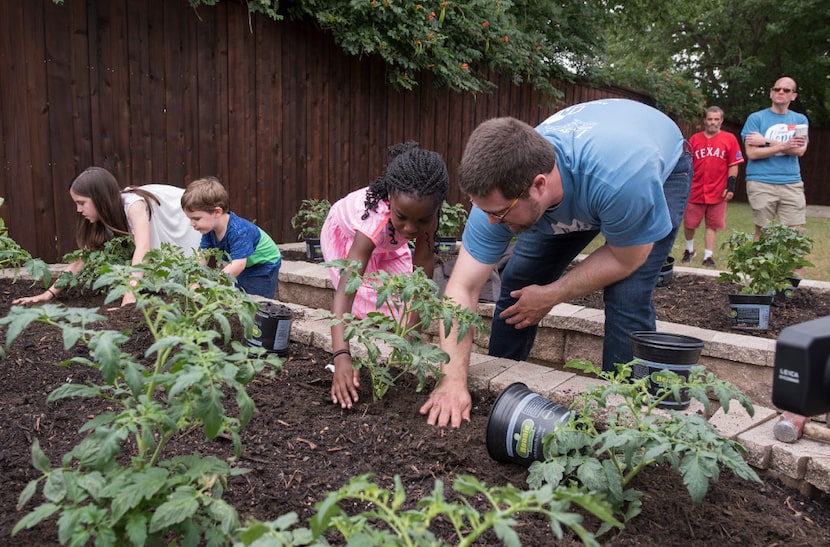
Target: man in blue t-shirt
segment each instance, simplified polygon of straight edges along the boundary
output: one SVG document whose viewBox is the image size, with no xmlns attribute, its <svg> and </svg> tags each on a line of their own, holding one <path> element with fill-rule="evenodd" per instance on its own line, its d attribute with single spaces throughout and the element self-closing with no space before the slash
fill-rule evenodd
<svg viewBox="0 0 830 547">
<path fill-rule="evenodd" d="M 474 205 L 463 235 L 463 245 L 445 292 L 463 307 L 475 307 L 479 291 L 515 236 L 516 243 L 502 275 L 501 293 L 496 306 L 490 338 L 490 355 L 525 361 L 534 342 L 538 324 L 554 305 L 603 289 L 605 303 L 604 370 L 613 370 L 616 363 L 625 363 L 633 359 L 629 333 L 640 330 L 656 330 L 652 293 L 662 266 L 674 242 L 688 198 L 692 177 L 692 162 L 679 129 L 673 121 L 655 109 L 631 100 L 609 99 L 574 105 L 555 114 L 535 128 L 513 118 L 495 118 L 482 123 L 469 138 L 459 169 L 460 188 L 471 197 Z M 451 355 L 443 378 L 421 410 L 430 424 L 459 426 L 463 418 L 468 420 L 471 404 L 466 382 L 472 342 L 470 334 L 460 344 L 442 336 L 441 347 Z M 600 233 L 606 243 L 565 273 L 571 261 Z"/>
<path fill-rule="evenodd" d="M 802 114 L 789 110 L 790 103 L 797 97 L 796 83 L 792 78 L 782 77 L 777 80 L 770 91 L 771 107 L 751 114 L 747 119 L 741 133 L 745 145 L 748 161 L 746 171 L 748 201 L 752 209 L 756 240 L 760 237 L 761 229 L 778 216 L 780 223 L 792 227 L 802 227 L 806 222 L 806 202 L 800 170 L 799 159 L 807 150 L 808 118 Z"/>
</svg>

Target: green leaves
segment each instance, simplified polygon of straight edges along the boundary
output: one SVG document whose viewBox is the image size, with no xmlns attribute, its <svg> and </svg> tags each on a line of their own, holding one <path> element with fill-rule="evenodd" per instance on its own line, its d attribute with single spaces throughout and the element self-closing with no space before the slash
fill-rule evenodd
<svg viewBox="0 0 830 547">
<path fill-rule="evenodd" d="M 730 237 L 722 244 L 722 249 L 727 251 L 727 267 L 729 271 L 723 272 L 718 276 L 718 282 L 742 283 L 741 293 L 762 295 L 783 289 L 790 285 L 789 279 L 795 276 L 795 270 L 814 265 L 806 258 L 812 250 L 813 240 L 798 229 L 776 223 L 771 223 L 762 229 L 760 240 L 754 241 L 752 234 L 733 231 Z"/>
<path fill-rule="evenodd" d="M 439 296 L 438 286 L 418 267 L 410 274 L 393 275 L 385 271 L 375 272 L 362 276 L 358 274 L 361 262 L 338 259 L 323 265 L 341 269 L 341 276 L 347 280 L 347 292 L 355 292 L 365 283 L 377 293 L 377 308 L 386 307 L 390 313 L 372 312 L 361 320 L 347 313 L 342 319 L 333 318 L 329 325 L 345 322 L 344 336 L 345 340 L 356 340 L 365 350 L 363 354 L 354 356 L 353 363 L 356 368 L 367 368 L 370 374 L 374 399 L 379 401 L 403 374 L 414 374 L 418 380 L 417 391 L 423 389 L 430 376 L 441 376 L 440 364 L 448 360 L 447 353 L 428 341 L 424 332 L 434 323 L 442 325 L 447 337 L 455 326 L 459 341 L 473 328 L 483 330 L 487 328 L 482 318 L 473 310 L 463 309 L 448 298 Z M 384 350 L 389 358 L 383 358 Z"/>
<path fill-rule="evenodd" d="M 323 224 L 326 219 L 332 203 L 325 199 L 303 199 L 298 210 L 291 220 L 291 228 L 300 229 L 298 237 L 301 241 L 304 237 L 319 237 Z"/>
<path fill-rule="evenodd" d="M 680 473 L 691 498 L 696 503 L 704 498 L 710 482 L 718 480 L 720 468 L 730 469 L 741 478 L 761 482 L 756 474 L 741 456 L 742 448 L 737 442 L 722 437 L 703 416 L 668 410 L 656 411 L 660 402 L 670 395 L 679 396 L 676 390 L 661 388 L 655 393 L 649 392 L 649 378 L 631 379 L 632 363 L 619 365 L 616 372 L 597 372 L 608 383 L 594 387 L 580 395 L 573 405 L 570 421 L 544 440 L 546 461 L 532 463 L 527 483 L 532 487 L 574 485 L 603 496 L 608 500 L 617 518 L 624 521 L 640 514 L 641 494 L 627 486 L 641 472 L 647 472 L 650 465 L 667 464 Z M 744 394 L 728 383 L 717 379 L 701 366 L 692 367 L 687 382 L 681 386 L 687 388 L 691 397 L 698 400 L 708 408 L 708 393 L 716 393 L 725 413 L 729 409 L 729 402 L 736 400 L 752 415 L 752 406 Z M 589 362 L 571 362 L 566 367 L 587 370 L 595 369 Z M 672 389 L 681 387 L 673 382 L 680 377 L 671 380 Z M 600 415 L 605 416 L 604 423 L 596 423 Z"/>
<path fill-rule="evenodd" d="M 461 203 L 456 203 L 452 205 L 444 201 L 439 212 L 439 221 L 437 235 L 440 237 L 457 237 L 461 232 L 465 226 L 468 215 L 467 211 Z"/>
<path fill-rule="evenodd" d="M 456 494 L 451 501 L 446 500 L 443 481 L 435 480 L 432 492 L 421 498 L 414 509 L 403 509 L 406 495 L 399 477 L 395 477 L 393 491 L 387 490 L 372 482 L 370 474 L 355 477 L 348 483 L 316 505 L 317 512 L 311 520 L 311 529 L 315 538 L 335 527 L 349 545 L 476 545 L 485 532 L 492 529 L 504 545 L 520 545 L 515 529 L 515 517 L 522 513 L 537 513 L 547 517 L 552 530 L 560 540 L 563 536 L 563 527 L 570 528 L 587 545 L 599 545 L 593 534 L 583 527 L 581 516 L 570 509 L 572 505 L 577 505 L 610 527 L 622 527 L 621 523 L 615 519 L 608 504 L 599 496 L 570 488 L 545 486 L 536 489 L 522 490 L 511 485 L 499 487 L 488 487 L 473 476 L 460 474 L 454 481 L 453 488 Z M 454 537 L 439 541 L 429 529 L 434 519 L 450 523 L 455 533 Z M 368 507 L 356 514 L 342 510 L 341 505 L 345 507 Z M 481 501 L 486 508 L 480 512 L 472 502 L 473 498 Z M 266 537 L 267 531 L 260 527 L 257 539 Z"/>
<path fill-rule="evenodd" d="M 239 524 L 236 511 L 220 499 L 228 476 L 239 473 L 220 460 L 193 455 L 160 461 L 169 440 L 190 427 L 201 427 L 209 440 L 227 431 L 233 441 L 236 454 L 242 453 L 239 431 L 254 414 L 254 404 L 244 387 L 269 365 L 278 371 L 282 361 L 275 355 L 246 349 L 240 342 L 230 343 L 232 314 L 249 331 L 257 304 L 233 287 L 228 277 L 167 245 L 148 252 L 141 266 L 123 265 L 104 251 L 89 256 L 87 267 L 96 289 L 108 290 L 108 302 L 130 290 L 137 296 L 136 307 L 154 341 L 144 355 L 133 355 L 123 350 L 132 333 L 105 329 L 104 317 L 93 310 L 50 305 L 28 308 L 15 307 L 0 322 L 7 330 L 6 343 L 10 344 L 30 323 L 39 322 L 61 329 L 66 349 L 82 345 L 72 362 L 100 371 L 100 384 L 64 384 L 49 394 L 49 402 L 71 397 L 93 397 L 105 400 L 114 410 L 92 418 L 79 430 L 87 435 L 53 468 L 36 439 L 32 448 L 33 463 L 43 476 L 29 484 L 19 498 L 21 508 L 29 502 L 40 484 L 46 501 L 23 518 L 14 529 L 33 526 L 56 512 L 60 512 L 58 538 L 63 543 L 84 544 L 93 539 L 97 545 L 152 544 L 177 538 L 184 544 L 225 542 Z M 233 393 L 238 413 L 228 412 L 225 392 Z M 139 273 L 137 287 L 127 285 Z M 219 343 L 230 344 L 230 352 Z"/>
</svg>

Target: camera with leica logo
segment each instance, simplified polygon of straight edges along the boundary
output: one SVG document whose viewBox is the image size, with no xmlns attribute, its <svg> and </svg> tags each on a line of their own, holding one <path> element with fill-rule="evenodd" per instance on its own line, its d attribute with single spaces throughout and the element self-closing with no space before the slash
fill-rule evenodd
<svg viewBox="0 0 830 547">
<path fill-rule="evenodd" d="M 830 411 L 830 316 L 789 326 L 782 330 L 776 344 L 772 398 L 773 404 L 779 408 L 804 416 L 812 416 Z"/>
</svg>

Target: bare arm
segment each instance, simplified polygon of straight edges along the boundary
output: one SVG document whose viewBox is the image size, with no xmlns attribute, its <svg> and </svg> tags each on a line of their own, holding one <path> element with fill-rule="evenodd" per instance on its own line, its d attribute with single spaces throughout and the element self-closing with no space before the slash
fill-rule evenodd
<svg viewBox="0 0 830 547">
<path fill-rule="evenodd" d="M 247 257 L 243 258 L 235 259 L 223 267 L 222 271 L 234 277 L 238 277 L 244 270 L 246 266 L 247 261 Z"/>
<path fill-rule="evenodd" d="M 744 142 L 746 150 L 747 158 L 751 160 L 759 160 L 768 158 L 778 154 L 794 155 L 799 157 L 803 156 L 807 148 L 807 138 L 803 136 L 795 136 L 784 142 L 776 141 L 766 141 L 765 137 L 757 132 L 752 132 L 747 135 Z"/>
<path fill-rule="evenodd" d="M 138 200 L 130 206 L 127 212 L 131 223 L 135 247 L 131 263 L 136 265 L 141 263 L 145 254 L 151 249 L 151 241 L 149 211 L 146 202 L 142 200 Z"/>
<path fill-rule="evenodd" d="M 130 206 L 127 212 L 132 228 L 135 249 L 131 261 L 132 266 L 142 263 L 144 257 L 151 247 L 150 223 L 148 206 L 144 200 L 138 200 Z M 122 306 L 133 303 L 137 300 L 133 292 L 127 292 L 122 299 Z M 141 277 L 141 272 L 136 272 L 132 275 L 136 277 Z"/>
<path fill-rule="evenodd" d="M 345 353 L 337 356 L 333 363 L 335 368 L 331 391 L 332 402 L 339 405 L 343 408 L 351 409 L 358 400 L 359 372 L 353 367 L 351 354 Z M 367 236 L 360 232 L 356 232 L 354 240 L 346 258 L 350 260 L 356 260 L 362 263 L 358 273 L 362 275 L 375 248 L 374 244 Z M 343 318 L 344 314 L 351 312 L 355 297 L 354 293 L 348 294 L 346 290 L 347 277 L 342 275 L 336 288 L 332 306 L 332 314 L 339 319 Z M 345 338 L 345 326 L 341 321 L 331 326 L 332 351 L 349 350 L 349 345 Z"/>
<path fill-rule="evenodd" d="M 25 304 L 33 304 L 50 301 L 60 293 L 62 289 L 56 287 L 54 282 L 48 289 L 37 295 L 29 297 L 23 297 L 13 300 L 12 304 L 16 305 Z M 68 272 L 75 276 L 80 272 L 84 265 L 83 260 L 77 260 L 67 265 L 63 272 Z"/>
<path fill-rule="evenodd" d="M 511 296 L 518 299 L 516 303 L 503 311 L 501 315 L 507 323 L 522 328 L 537 324 L 551 309 L 554 305 L 586 295 L 627 277 L 644 263 L 654 245 L 648 244 L 625 247 L 617 247 L 607 244 L 600 247 L 558 280 L 543 286 L 531 285 L 512 292 Z"/>
<path fill-rule="evenodd" d="M 441 368 L 444 375 L 426 403 L 420 408 L 420 413 L 428 415 L 427 422 L 431 425 L 460 427 L 462 420 L 470 421 L 471 399 L 467 385 L 467 380 L 472 347 L 473 333 L 469 332 L 461 341 L 457 341 L 457 331 L 454 327 L 449 335 L 445 337 L 442 329 L 440 335 L 440 347 L 449 354 L 449 361 Z M 475 310 L 481 289 L 489 278 L 494 265 L 478 262 L 462 247 L 459 252 L 459 256 L 447 284 L 445 294 L 461 307 Z"/>
</svg>

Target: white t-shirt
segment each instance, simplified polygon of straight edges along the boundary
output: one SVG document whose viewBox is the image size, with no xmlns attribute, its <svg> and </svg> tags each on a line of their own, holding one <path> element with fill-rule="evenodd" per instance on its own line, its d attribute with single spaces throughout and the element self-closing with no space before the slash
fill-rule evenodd
<svg viewBox="0 0 830 547">
<path fill-rule="evenodd" d="M 168 243 L 176 245 L 182 248 L 186 256 L 190 256 L 200 246 L 201 234 L 192 227 L 189 220 L 181 207 L 181 199 L 184 189 L 170 185 L 156 184 L 140 185 L 141 189 L 151 193 L 159 199 L 160 205 L 152 200 L 148 204 L 151 208 L 150 224 L 151 248 L 159 248 L 162 243 Z M 121 194 L 131 233 L 133 232 L 133 227 L 127 212 L 132 205 L 139 201 L 146 201 L 141 196 L 133 192 L 123 192 Z"/>
</svg>

